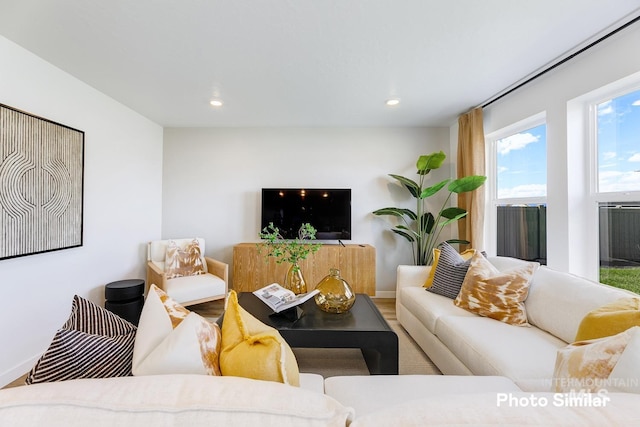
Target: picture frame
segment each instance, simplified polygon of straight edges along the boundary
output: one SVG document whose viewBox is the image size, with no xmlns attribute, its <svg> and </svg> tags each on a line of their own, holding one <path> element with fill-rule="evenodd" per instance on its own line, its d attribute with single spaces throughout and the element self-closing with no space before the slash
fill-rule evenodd
<svg viewBox="0 0 640 427">
<path fill-rule="evenodd" d="M 84 132 L 0 103 L 0 260 L 83 246 L 83 198 L 84 176 Z"/>
</svg>

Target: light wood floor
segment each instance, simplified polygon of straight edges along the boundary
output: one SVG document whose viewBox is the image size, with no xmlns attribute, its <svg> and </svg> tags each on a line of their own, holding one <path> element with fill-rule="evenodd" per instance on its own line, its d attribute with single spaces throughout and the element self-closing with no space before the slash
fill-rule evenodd
<svg viewBox="0 0 640 427">
<path fill-rule="evenodd" d="M 402 327 L 397 320 L 395 308 L 395 299 L 377 298 L 372 298 L 373 301 L 380 311 L 383 316 L 398 335 L 399 341 L 399 372 L 401 375 L 406 374 L 440 374 L 440 372 L 421 349 Z M 189 309 L 207 318 L 217 318 L 224 312 L 224 304 L 223 300 L 219 300 L 211 302 L 190 306 Z M 6 386 L 6 388 L 24 385 L 26 374 Z"/>
</svg>

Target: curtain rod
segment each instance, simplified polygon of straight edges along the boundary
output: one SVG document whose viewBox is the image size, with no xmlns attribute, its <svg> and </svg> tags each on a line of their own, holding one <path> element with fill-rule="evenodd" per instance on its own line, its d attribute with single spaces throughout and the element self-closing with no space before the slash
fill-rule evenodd
<svg viewBox="0 0 640 427">
<path fill-rule="evenodd" d="M 640 21 L 640 15 L 639 15 L 628 22 L 613 30 L 592 42 L 566 57 L 551 65 L 508 90 L 502 94 L 498 95 L 481 105 L 481 108 L 484 108 L 499 100 L 552 70 L 567 62 L 582 53 L 635 23 Z"/>
</svg>

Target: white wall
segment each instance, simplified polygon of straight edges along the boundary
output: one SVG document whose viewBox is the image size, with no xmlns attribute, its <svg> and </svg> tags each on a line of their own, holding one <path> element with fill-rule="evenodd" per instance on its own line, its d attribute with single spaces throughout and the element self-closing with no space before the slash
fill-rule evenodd
<svg viewBox="0 0 640 427">
<path fill-rule="evenodd" d="M 165 238 L 199 235 L 206 238 L 206 254 L 231 263 L 233 246 L 238 243 L 258 241 L 260 225 L 260 192 L 262 187 L 343 187 L 352 189 L 352 243 L 364 243 L 374 245 L 377 255 L 377 288 L 379 296 L 394 295 L 396 265 L 412 263 L 409 243 L 387 231 L 390 220 L 370 214 L 373 210 L 388 206 L 414 207 L 414 201 L 406 190 L 397 185 L 387 174 L 395 173 L 416 179 L 415 166 L 418 156 L 442 149 L 448 153 L 449 136 L 447 128 L 241 128 L 195 129 L 169 128 L 164 133 L 163 199 L 163 218 L 162 233 Z M 430 179 L 434 181 L 448 177 L 449 167 L 445 165 Z"/>
<path fill-rule="evenodd" d="M 104 299 L 103 287 L 107 282 L 129 278 L 144 278 L 145 242 L 161 235 L 162 128 L 0 36 L 0 103 L 85 131 L 84 220 L 84 243 L 82 247 L 0 261 L 0 286 L 3 302 L 0 314 L 0 387 L 25 373 L 48 345 L 57 328 L 67 319 L 74 293 L 103 305 Z"/>
<path fill-rule="evenodd" d="M 586 212 L 595 206 L 588 206 L 588 192 L 585 188 L 585 159 L 583 155 L 588 143 L 587 137 L 588 133 L 578 114 L 567 107 L 575 104 L 574 99 L 632 74 L 640 71 L 640 57 L 637 53 L 640 45 L 640 25 L 635 24 L 531 83 L 486 108 L 484 112 L 484 126 L 487 134 L 541 112 L 546 112 L 547 122 L 547 203 L 547 249 L 549 267 L 597 280 L 597 250 L 589 236 L 597 231 L 597 223 L 591 224 L 586 220 Z"/>
</svg>

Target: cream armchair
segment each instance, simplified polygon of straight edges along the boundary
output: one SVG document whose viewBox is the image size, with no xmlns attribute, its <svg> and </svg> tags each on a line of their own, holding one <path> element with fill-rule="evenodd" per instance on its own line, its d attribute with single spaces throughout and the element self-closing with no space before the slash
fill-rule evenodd
<svg viewBox="0 0 640 427">
<path fill-rule="evenodd" d="M 180 248 L 192 242 L 195 238 L 186 238 L 184 239 L 176 239 L 152 241 L 148 243 L 147 260 L 147 287 L 154 284 L 165 291 L 172 299 L 184 306 L 196 304 L 226 298 L 228 291 L 228 264 L 204 256 L 205 242 L 203 238 L 197 238 L 203 263 L 205 274 L 170 278 L 165 274 L 165 258 L 169 242 L 174 241 Z"/>
</svg>

